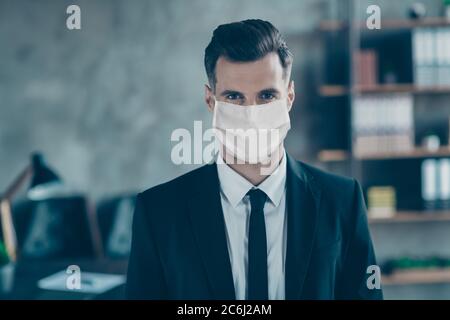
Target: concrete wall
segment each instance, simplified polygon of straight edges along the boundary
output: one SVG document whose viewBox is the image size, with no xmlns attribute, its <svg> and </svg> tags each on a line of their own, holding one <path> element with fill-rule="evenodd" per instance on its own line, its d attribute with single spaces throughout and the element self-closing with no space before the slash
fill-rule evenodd
<svg viewBox="0 0 450 320">
<path fill-rule="evenodd" d="M 280 1 L 274 6 L 272 1 L 181 1 L 75 1 L 81 6 L 82 30 L 70 31 L 65 28 L 66 8 L 72 1 L 10 1 L 0 0 L 0 191 L 4 188 L 27 162 L 29 153 L 34 150 L 41 150 L 70 185 L 97 196 L 105 194 L 146 188 L 174 177 L 193 168 L 176 166 L 170 161 L 171 133 L 176 128 L 193 128 L 193 120 L 203 120 L 207 126 L 212 120 L 203 102 L 205 77 L 203 65 L 203 52 L 216 26 L 226 22 L 256 17 L 270 20 L 288 36 L 309 32 L 322 17 L 323 5 L 318 1 Z M 296 53 L 296 67 L 311 59 L 312 53 L 307 51 Z"/>
</svg>

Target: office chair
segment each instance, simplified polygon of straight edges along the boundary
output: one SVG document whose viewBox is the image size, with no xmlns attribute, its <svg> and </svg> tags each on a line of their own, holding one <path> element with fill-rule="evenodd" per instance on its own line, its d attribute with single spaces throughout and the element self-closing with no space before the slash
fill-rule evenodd
<svg viewBox="0 0 450 320">
<path fill-rule="evenodd" d="M 117 259 L 125 259 L 129 256 L 131 245 L 132 220 L 136 197 L 135 195 L 123 195 L 100 201 L 97 207 L 97 218 L 103 245 L 104 243 L 104 253 L 106 257 Z"/>
<path fill-rule="evenodd" d="M 99 243 L 94 217 L 89 207 L 89 204 L 86 198 L 82 196 L 69 196 L 65 197 L 51 198 L 43 200 L 22 200 L 14 203 L 12 207 L 13 217 L 13 221 L 16 231 L 18 250 L 18 260 L 41 259 L 61 259 L 84 258 L 96 258 L 100 253 L 101 244 Z"/>
</svg>

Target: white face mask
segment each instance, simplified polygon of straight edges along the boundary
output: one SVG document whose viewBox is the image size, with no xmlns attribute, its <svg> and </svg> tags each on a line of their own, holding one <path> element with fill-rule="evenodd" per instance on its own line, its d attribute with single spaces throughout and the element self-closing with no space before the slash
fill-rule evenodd
<svg viewBox="0 0 450 320">
<path fill-rule="evenodd" d="M 287 99 L 281 99 L 265 104 L 259 105 L 243 106 L 219 101 L 216 99 L 213 115 L 213 127 L 215 135 L 221 145 L 225 147 L 228 154 L 237 159 L 239 163 L 266 163 L 270 162 L 273 155 L 277 154 L 280 146 L 284 140 L 290 127 L 290 122 Z"/>
</svg>

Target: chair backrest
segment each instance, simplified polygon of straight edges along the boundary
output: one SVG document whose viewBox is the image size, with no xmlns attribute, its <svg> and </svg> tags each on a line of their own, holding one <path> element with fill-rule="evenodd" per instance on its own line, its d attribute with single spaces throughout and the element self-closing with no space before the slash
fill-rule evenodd
<svg viewBox="0 0 450 320">
<path fill-rule="evenodd" d="M 25 200 L 19 201 L 13 204 L 13 219 L 16 230 L 19 254 L 18 258 L 21 260 L 28 259 L 49 259 L 92 258 L 96 256 L 98 252 L 99 244 L 95 235 L 95 230 L 96 226 L 93 223 L 91 211 L 87 199 L 82 196 L 72 196 L 70 197 L 61 197 L 37 201 L 31 200 Z"/>
<path fill-rule="evenodd" d="M 104 255 L 110 258 L 128 258 L 131 247 L 131 243 L 132 221 L 136 197 L 134 194 L 132 195 L 125 195 L 103 200 L 98 203 L 96 213 L 97 211 L 97 220 L 99 225 L 102 241 L 104 245 Z"/>
</svg>

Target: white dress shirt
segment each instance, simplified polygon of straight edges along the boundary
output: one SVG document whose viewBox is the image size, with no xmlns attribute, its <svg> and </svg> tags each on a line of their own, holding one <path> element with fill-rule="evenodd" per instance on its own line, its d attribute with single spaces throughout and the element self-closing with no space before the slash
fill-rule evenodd
<svg viewBox="0 0 450 320">
<path fill-rule="evenodd" d="M 246 299 L 247 295 L 248 238 L 251 207 L 249 197 L 245 194 L 253 188 L 257 188 L 265 192 L 268 198 L 264 207 L 267 243 L 268 289 L 268 298 L 272 300 L 280 300 L 285 298 L 285 267 L 287 224 L 286 195 L 286 153 L 281 162 L 272 174 L 256 187 L 226 164 L 219 153 L 216 161 L 220 184 L 222 208 L 225 220 L 227 240 L 235 291 L 236 299 L 241 300 Z"/>
</svg>

